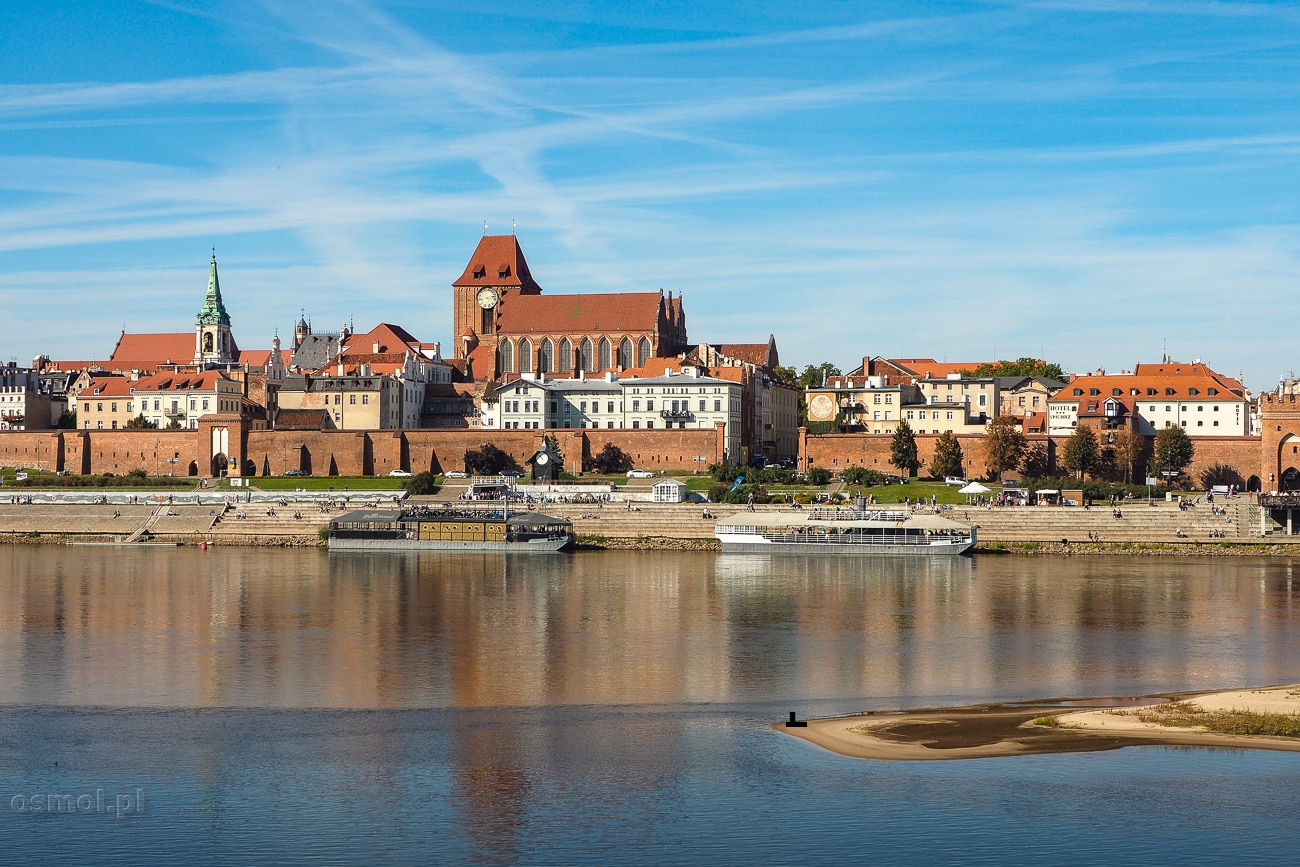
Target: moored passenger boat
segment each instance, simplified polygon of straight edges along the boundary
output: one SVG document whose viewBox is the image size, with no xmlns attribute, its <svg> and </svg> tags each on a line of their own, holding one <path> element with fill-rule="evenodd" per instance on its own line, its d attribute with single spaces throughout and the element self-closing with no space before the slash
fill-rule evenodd
<svg viewBox="0 0 1300 867">
<path fill-rule="evenodd" d="M 934 515 L 915 515 L 901 511 L 842 509 L 815 509 L 808 512 L 742 512 L 716 523 L 715 532 L 724 552 L 821 554 L 956 555 L 971 549 L 976 543 L 976 528 Z"/>
<path fill-rule="evenodd" d="M 376 551 L 461 551 L 518 553 L 559 551 L 570 547 L 576 539 L 570 520 L 532 512 L 511 513 L 505 503 L 493 507 L 469 508 L 462 506 L 432 507 L 422 506 L 393 510 L 362 510 L 346 513 L 331 520 L 329 527 L 329 546 L 331 550 Z"/>
</svg>

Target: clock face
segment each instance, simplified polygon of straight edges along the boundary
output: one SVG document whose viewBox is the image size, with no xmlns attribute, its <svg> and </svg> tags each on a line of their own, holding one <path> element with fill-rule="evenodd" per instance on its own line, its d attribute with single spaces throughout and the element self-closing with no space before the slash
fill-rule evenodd
<svg viewBox="0 0 1300 867">
<path fill-rule="evenodd" d="M 544 453 L 540 453 L 536 458 L 536 462 L 539 466 L 547 464 L 549 459 L 548 455 Z"/>
<path fill-rule="evenodd" d="M 492 309 L 497 303 L 498 298 L 495 290 L 489 288 L 485 288 L 480 291 L 477 296 L 477 300 L 480 306 L 485 309 Z"/>
</svg>

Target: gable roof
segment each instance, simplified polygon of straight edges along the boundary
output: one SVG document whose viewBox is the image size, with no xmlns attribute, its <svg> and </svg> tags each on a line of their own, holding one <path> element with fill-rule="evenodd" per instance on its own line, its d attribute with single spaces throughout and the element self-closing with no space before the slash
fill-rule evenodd
<svg viewBox="0 0 1300 867">
<path fill-rule="evenodd" d="M 542 296 L 538 295 L 516 295 L 503 300 L 497 323 L 497 334 L 503 336 L 526 336 L 531 333 L 591 333 L 596 341 L 595 332 L 652 332 L 658 329 L 664 299 L 661 292 L 611 293 Z"/>
<path fill-rule="evenodd" d="M 524 293 L 541 293 L 541 288 L 532 277 L 516 237 L 512 235 L 485 235 L 480 240 L 461 276 L 454 282 L 452 286 L 517 287 Z"/>
<path fill-rule="evenodd" d="M 349 337 L 345 345 L 349 352 L 372 352 L 375 341 L 380 344 L 378 353 L 400 353 L 408 349 L 418 352 L 423 345 L 402 327 L 386 323 L 381 323 L 364 334 L 355 334 Z"/>
<path fill-rule="evenodd" d="M 133 334 L 122 332 L 107 364 L 116 369 L 152 369 L 161 364 L 188 364 L 194 359 L 196 347 L 195 332 Z"/>
<path fill-rule="evenodd" d="M 1120 399 L 1129 409 L 1134 402 L 1167 399 L 1221 400 L 1219 401 L 1246 400 L 1244 387 L 1235 379 L 1218 374 L 1202 363 L 1136 364 L 1134 372 L 1108 375 L 1103 373 L 1076 376 L 1047 401 L 1051 404 L 1064 404 L 1103 400 L 1110 397 Z M 1217 394 L 1210 394 L 1209 389 L 1215 389 Z M 1148 390 L 1154 390 L 1156 394 L 1148 394 Z M 1089 394 L 1094 389 L 1098 394 Z"/>
</svg>

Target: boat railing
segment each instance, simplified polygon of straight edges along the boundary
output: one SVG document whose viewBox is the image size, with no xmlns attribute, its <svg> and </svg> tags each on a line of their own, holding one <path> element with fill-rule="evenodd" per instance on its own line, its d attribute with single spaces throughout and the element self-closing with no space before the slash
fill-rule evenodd
<svg viewBox="0 0 1300 867">
<path fill-rule="evenodd" d="M 808 520 L 835 521 L 869 521 L 900 522 L 906 521 L 911 516 L 905 511 L 879 509 L 873 510 L 868 510 L 853 508 L 832 508 L 818 507 L 811 510 Z"/>
</svg>

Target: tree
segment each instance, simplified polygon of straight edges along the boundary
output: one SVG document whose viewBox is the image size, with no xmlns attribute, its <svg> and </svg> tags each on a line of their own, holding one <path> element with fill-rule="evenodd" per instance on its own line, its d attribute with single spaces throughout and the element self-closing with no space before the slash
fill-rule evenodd
<svg viewBox="0 0 1300 867">
<path fill-rule="evenodd" d="M 1003 472 L 1015 468 L 1019 463 L 1026 447 L 1026 441 L 1018 420 L 1013 416 L 997 416 L 987 427 L 984 443 L 986 469 L 990 477 L 1000 477 Z"/>
<path fill-rule="evenodd" d="M 846 482 L 850 484 L 865 487 L 877 486 L 883 483 L 883 477 L 877 470 L 860 466 L 854 466 L 846 469 L 843 474 Z"/>
<path fill-rule="evenodd" d="M 610 442 L 606 442 L 601 451 L 590 460 L 590 466 L 602 474 L 615 474 L 625 472 L 633 468 L 633 461 L 622 449 Z"/>
<path fill-rule="evenodd" d="M 437 492 L 439 488 L 436 482 L 436 477 L 433 473 L 426 471 L 417 474 L 403 481 L 403 486 L 410 495 L 429 495 Z"/>
<path fill-rule="evenodd" d="M 1135 464 L 1141 452 L 1142 442 L 1140 437 L 1127 428 L 1123 428 L 1113 432 L 1111 445 L 1115 465 L 1125 483 L 1131 482 Z"/>
<path fill-rule="evenodd" d="M 543 447 L 558 458 L 558 465 L 563 468 L 564 453 L 561 451 L 557 436 L 548 433 L 543 436 Z"/>
<path fill-rule="evenodd" d="M 1079 479 L 1082 480 L 1085 474 L 1094 474 L 1100 463 L 1100 451 L 1095 433 L 1091 427 L 1078 427 L 1067 441 L 1063 453 L 1063 464 L 1066 469 L 1079 474 Z"/>
<path fill-rule="evenodd" d="M 1067 377 L 1059 364 L 1045 362 L 1045 360 L 1023 357 L 1013 361 L 1000 361 L 978 365 L 973 371 L 961 371 L 962 374 L 981 377 L 1000 376 L 1040 376 L 1064 382 Z"/>
<path fill-rule="evenodd" d="M 1046 445 L 1042 443 L 1037 443 L 1025 449 L 1020 465 L 1020 472 L 1027 478 L 1039 479 L 1049 477 L 1051 469 L 1049 452 Z"/>
<path fill-rule="evenodd" d="M 183 429 L 183 425 L 179 418 L 174 418 L 167 427 L 168 430 L 178 430 Z"/>
<path fill-rule="evenodd" d="M 831 474 L 829 470 L 821 467 L 814 467 L 807 471 L 807 479 L 810 484 L 817 486 L 828 484 L 831 478 Z"/>
<path fill-rule="evenodd" d="M 75 429 L 77 425 L 77 410 L 73 407 L 64 412 L 62 416 L 60 417 L 56 426 L 59 429 Z"/>
<path fill-rule="evenodd" d="M 1174 473 L 1179 475 L 1192 462 L 1195 452 L 1195 447 L 1191 439 L 1180 426 L 1168 426 L 1161 430 L 1155 438 L 1154 453 L 1155 469 L 1161 473 Z"/>
<path fill-rule="evenodd" d="M 157 423 L 148 419 L 142 413 L 126 422 L 125 427 L 129 429 L 155 429 L 158 427 Z"/>
<path fill-rule="evenodd" d="M 930 474 L 937 478 L 949 476 L 961 477 L 963 473 L 963 464 L 964 458 L 961 446 L 955 435 L 951 432 L 945 432 L 937 439 L 933 456 L 930 462 Z"/>
<path fill-rule="evenodd" d="M 800 426 L 808 425 L 807 412 L 807 397 L 806 393 L 808 388 L 822 386 L 828 377 L 841 375 L 841 369 L 829 362 L 824 362 L 819 365 L 806 365 L 802 373 L 797 372 L 794 367 L 777 366 L 776 371 L 778 378 L 800 390 L 799 405 L 799 422 Z M 838 432 L 837 424 L 834 432 Z M 820 423 L 824 426 L 828 423 Z"/>
<path fill-rule="evenodd" d="M 904 419 L 899 424 L 892 437 L 890 449 L 890 463 L 908 476 L 914 475 L 919 467 L 918 452 L 914 434 L 908 422 Z"/>
<path fill-rule="evenodd" d="M 501 450 L 491 443 L 485 443 L 477 450 L 467 450 L 464 455 L 464 463 L 468 472 L 476 474 L 495 475 L 507 469 L 518 470 L 518 466 L 514 458 Z"/>
</svg>

